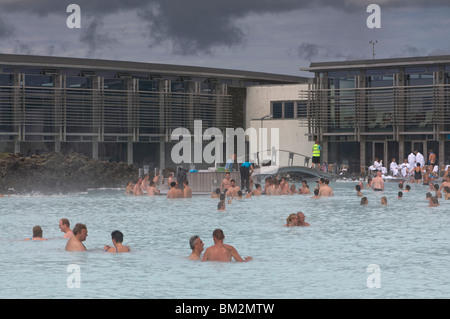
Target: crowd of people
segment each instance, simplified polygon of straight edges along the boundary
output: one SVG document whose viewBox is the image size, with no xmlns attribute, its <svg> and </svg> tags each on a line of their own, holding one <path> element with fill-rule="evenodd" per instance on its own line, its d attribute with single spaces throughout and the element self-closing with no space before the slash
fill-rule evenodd
<svg viewBox="0 0 450 319">
<path fill-rule="evenodd" d="M 64 233 L 63 238 L 67 240 L 65 250 L 70 251 L 86 251 L 87 249 L 83 243 L 86 239 L 88 235 L 86 224 L 78 223 L 71 230 L 69 221 L 67 218 L 63 218 L 59 222 L 59 226 L 60 230 Z M 129 246 L 123 246 L 123 233 L 118 230 L 116 230 L 111 233 L 111 237 L 113 246 L 105 245 L 103 249 L 105 253 L 106 252 L 111 253 L 115 253 L 130 252 L 131 250 Z M 43 231 L 41 225 L 35 225 L 32 230 L 32 237 L 24 239 L 27 241 L 45 241 L 49 239 L 43 237 Z"/>
<path fill-rule="evenodd" d="M 334 196 L 333 190 L 330 186 L 330 181 L 325 178 L 321 178 L 316 181 L 316 185 L 312 191 L 306 180 L 302 181 L 301 186 L 297 188 L 294 183 L 290 185 L 287 179 L 282 176 L 270 177 L 266 178 L 263 185 L 254 183 L 251 178 L 252 166 L 248 165 L 249 172 L 245 173 L 240 187 L 227 171 L 219 187 L 211 194 L 211 198 L 218 198 L 217 211 L 226 211 L 226 205 L 231 204 L 235 201 L 255 196 L 310 195 L 314 199 Z M 431 174 L 434 162 L 432 155 L 428 162 L 432 164 L 422 166 L 421 158 L 415 154 L 414 162 L 408 162 L 407 166 L 415 165 L 413 169 L 407 171 L 406 178 L 398 183 L 397 199 L 402 199 L 405 192 L 410 192 L 411 186 L 407 182 L 414 183 L 422 182 L 429 187 L 426 197 L 429 203 L 429 207 L 439 206 L 439 198 L 450 199 L 450 166 L 446 169 L 441 186 L 436 182 L 438 177 Z M 213 245 L 205 250 L 201 257 L 205 245 L 198 236 L 192 236 L 189 242 L 192 252 L 188 259 L 206 261 L 231 261 L 246 262 L 252 260 L 251 256 L 242 258 L 234 247 L 224 243 L 225 236 L 220 228 L 213 231 Z M 86 225 L 79 223 L 71 230 L 69 220 L 62 218 L 59 223 L 59 227 L 67 240 L 65 250 L 70 251 L 87 251 L 83 243 L 87 236 L 87 229 Z M 162 194 L 160 187 L 162 183 L 158 174 L 152 180 L 148 174 L 141 178 L 136 183 L 128 182 L 124 194 L 138 196 L 153 196 Z M 369 205 L 368 197 L 362 194 L 367 190 L 378 192 L 385 192 L 385 178 L 381 166 L 375 166 L 376 176 L 368 178 L 367 185 L 360 180 L 355 187 L 357 196 L 361 197 L 360 205 Z M 167 179 L 167 198 L 192 198 L 192 191 L 187 180 L 178 182 L 173 173 Z M 110 253 L 116 253 L 129 252 L 131 247 L 123 245 L 123 234 L 119 231 L 113 231 L 111 235 L 113 246 L 105 245 L 103 251 Z M 288 215 L 284 227 L 306 227 L 311 225 L 305 221 L 305 214 L 300 211 Z M 33 236 L 25 240 L 46 240 L 43 236 L 43 232 L 41 226 L 34 226 L 33 231 Z M 381 205 L 388 205 L 386 196 L 381 196 Z M 397 173 L 393 164 L 391 168 L 393 174 Z M 396 166 L 401 171 L 403 167 Z"/>
</svg>

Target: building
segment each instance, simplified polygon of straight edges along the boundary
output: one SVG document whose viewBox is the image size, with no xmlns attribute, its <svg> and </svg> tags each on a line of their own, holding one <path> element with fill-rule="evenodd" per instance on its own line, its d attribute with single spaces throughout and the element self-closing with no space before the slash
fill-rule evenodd
<svg viewBox="0 0 450 319">
<path fill-rule="evenodd" d="M 173 164 L 170 156 L 173 145 L 179 141 L 171 141 L 171 131 L 180 127 L 193 131 L 194 120 L 202 120 L 203 129 L 214 127 L 219 129 L 244 127 L 246 88 L 253 85 L 305 83 L 305 78 L 292 76 L 233 70 L 174 65 L 59 57 L 0 54 L 0 152 L 12 152 L 26 154 L 41 152 L 74 151 L 95 158 L 114 161 L 123 161 L 140 166 L 147 165 L 162 168 Z"/>
<path fill-rule="evenodd" d="M 252 127 L 256 129 L 265 128 L 267 132 L 267 142 L 257 149 L 261 151 L 266 151 L 267 159 L 271 158 L 272 152 L 271 147 L 273 143 L 271 139 L 272 133 L 272 129 L 278 129 L 278 147 L 279 151 L 277 164 L 281 166 L 292 165 L 302 166 L 312 164 L 308 160 L 312 155 L 312 147 L 314 143 L 309 137 L 309 133 L 307 119 L 307 99 L 299 97 L 299 91 L 304 91 L 308 90 L 307 78 L 304 83 L 296 84 L 253 86 L 247 88 L 246 109 L 246 127 Z M 262 159 L 262 155 L 257 157 Z"/>
<path fill-rule="evenodd" d="M 370 166 L 376 157 L 383 160 L 383 164 L 388 167 L 393 157 L 399 163 L 413 151 L 418 149 L 426 158 L 430 149 L 437 154 L 440 165 L 448 164 L 450 157 L 450 56 L 431 56 L 424 57 L 382 59 L 316 63 L 311 63 L 308 68 L 302 69 L 314 73 L 314 78 L 307 89 L 298 93 L 308 100 L 307 117 L 308 134 L 313 139 L 318 138 L 323 146 L 323 161 L 353 166 L 354 170 L 359 170 L 360 166 Z"/>
</svg>

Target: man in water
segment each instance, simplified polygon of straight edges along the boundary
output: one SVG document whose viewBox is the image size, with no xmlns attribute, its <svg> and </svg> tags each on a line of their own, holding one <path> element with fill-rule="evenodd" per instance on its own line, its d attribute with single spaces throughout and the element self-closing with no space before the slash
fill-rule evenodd
<svg viewBox="0 0 450 319">
<path fill-rule="evenodd" d="M 372 185 L 373 190 L 376 191 L 384 191 L 384 181 L 382 177 L 382 173 L 379 171 L 378 170 L 377 175 L 373 180 Z"/>
<path fill-rule="evenodd" d="M 44 241 L 48 239 L 43 238 L 43 231 L 41 227 L 42 226 L 36 225 L 38 226 L 34 226 L 32 230 L 33 236 L 32 238 L 28 238 L 24 240 L 35 240 Z"/>
<path fill-rule="evenodd" d="M 177 188 L 177 183 L 175 182 L 171 182 L 170 185 L 171 188 L 170 189 L 167 193 L 167 198 L 182 198 L 183 196 L 183 194 L 181 190 Z"/>
<path fill-rule="evenodd" d="M 223 241 L 225 237 L 221 229 L 216 229 L 213 233 L 213 237 L 214 245 L 206 249 L 202 259 L 202 261 L 212 261 L 231 262 L 233 257 L 236 262 L 247 262 L 253 259 L 250 257 L 246 257 L 242 258 L 234 247 L 230 245 L 224 244 Z"/>
<path fill-rule="evenodd" d="M 104 252 L 115 253 L 130 252 L 130 250 L 131 250 L 129 246 L 125 246 L 121 243 L 123 243 L 123 233 L 117 230 L 116 230 L 111 233 L 111 236 L 114 247 L 107 245 L 104 246 Z"/>
<path fill-rule="evenodd" d="M 298 226 L 310 226 L 310 224 L 306 222 L 305 221 L 305 216 L 302 212 L 298 212 L 297 214 L 298 218 Z"/>
<path fill-rule="evenodd" d="M 87 234 L 87 229 L 86 225 L 79 223 L 77 223 L 73 229 L 73 235 L 68 241 L 65 249 L 68 251 L 86 251 L 86 248 L 82 242 L 86 240 Z"/>
<path fill-rule="evenodd" d="M 183 191 L 183 197 L 186 198 L 191 198 L 192 196 L 192 190 L 189 186 L 188 187 L 189 183 L 186 179 L 183 183 L 184 186 Z"/>
<path fill-rule="evenodd" d="M 230 181 L 230 186 L 227 191 L 226 196 L 229 197 L 233 197 L 237 196 L 237 194 L 240 189 L 240 187 L 235 185 L 235 181 L 236 180 L 232 179 Z"/>
<path fill-rule="evenodd" d="M 147 196 L 151 196 L 158 195 L 160 194 L 160 190 L 156 188 L 156 186 L 154 185 L 156 185 L 154 181 L 152 181 L 154 180 L 150 181 L 149 187 L 147 189 Z"/>
<path fill-rule="evenodd" d="M 201 258 L 200 256 L 204 249 L 204 244 L 200 238 L 196 235 L 195 235 L 190 238 L 189 243 L 192 250 L 192 252 L 190 256 L 189 257 L 190 260 L 200 260 Z"/>
<path fill-rule="evenodd" d="M 226 172 L 225 176 L 226 177 L 222 179 L 222 181 L 221 185 L 220 190 L 226 193 L 226 192 L 230 186 L 230 183 L 231 177 L 229 172 Z"/>
<path fill-rule="evenodd" d="M 324 185 L 319 188 L 319 194 L 317 194 L 321 197 L 326 197 L 333 196 L 333 191 L 331 187 L 329 187 L 329 179 L 325 179 L 324 181 Z"/>
<path fill-rule="evenodd" d="M 73 233 L 71 229 L 70 228 L 70 223 L 68 219 L 66 218 L 62 218 L 59 222 L 59 227 L 62 232 L 65 233 L 63 237 L 64 238 L 69 238 L 73 236 Z"/>
</svg>

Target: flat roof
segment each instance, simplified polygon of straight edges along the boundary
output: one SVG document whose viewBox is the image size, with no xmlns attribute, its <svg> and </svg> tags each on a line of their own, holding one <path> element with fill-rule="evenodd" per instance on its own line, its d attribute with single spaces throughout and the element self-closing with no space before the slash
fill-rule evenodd
<svg viewBox="0 0 450 319">
<path fill-rule="evenodd" d="M 296 76 L 258 72 L 238 70 L 216 68 L 192 66 L 152 63 L 111 60 L 80 58 L 27 55 L 7 54 L 0 54 L 0 65 L 6 66 L 23 67 L 51 68 L 66 69 L 77 69 L 85 71 L 91 70 L 96 71 L 103 71 L 124 72 L 136 74 L 147 74 L 170 75 L 213 78 L 232 79 L 247 81 L 261 81 L 287 83 L 306 83 L 309 79 L 306 77 Z"/>
<path fill-rule="evenodd" d="M 443 55 L 439 56 L 412 57 L 398 58 L 377 59 L 363 60 L 352 60 L 346 61 L 324 62 L 312 62 L 308 68 L 302 68 L 299 70 L 314 72 L 331 70 L 350 69 L 365 69 L 370 68 L 393 67 L 407 67 L 439 65 L 450 64 L 450 55 Z"/>
</svg>

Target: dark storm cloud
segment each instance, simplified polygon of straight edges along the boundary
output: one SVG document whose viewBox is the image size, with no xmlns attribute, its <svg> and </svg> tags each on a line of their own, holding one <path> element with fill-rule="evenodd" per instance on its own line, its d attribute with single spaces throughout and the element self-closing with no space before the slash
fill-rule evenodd
<svg viewBox="0 0 450 319">
<path fill-rule="evenodd" d="M 89 22 L 85 28 L 82 28 L 82 33 L 80 37 L 81 42 L 87 45 L 88 49 L 87 56 L 90 56 L 100 48 L 116 42 L 118 41 L 107 33 L 100 33 L 100 29 L 103 25 L 103 21 L 100 19 L 94 19 Z"/>
<path fill-rule="evenodd" d="M 232 46 L 245 43 L 246 35 L 244 30 L 237 25 L 237 20 L 252 14 L 281 13 L 308 8 L 316 8 L 333 7 L 340 11 L 353 12 L 365 12 L 367 5 L 374 2 L 373 0 L 318 0 L 314 1 L 292 0 L 232 0 L 224 1 L 202 0 L 79 0 L 39 0 L 3 0 L 0 4 L 0 12 L 27 12 L 43 16 L 50 14 L 56 14 L 67 15 L 66 10 L 67 6 L 72 3 L 78 4 L 81 8 L 82 19 L 92 20 L 89 25 L 83 24 L 82 28 L 86 28 L 81 40 L 89 46 L 90 50 L 97 50 L 99 46 L 104 44 L 113 39 L 106 34 L 98 32 L 101 22 L 96 23 L 95 19 L 100 20 L 111 14 L 115 14 L 125 11 L 131 11 L 136 13 L 146 27 L 150 45 L 157 45 L 162 42 L 169 42 L 176 53 L 183 54 L 207 53 L 216 48 Z M 414 7 L 449 6 L 450 1 L 446 0 L 427 1 L 423 0 L 411 0 L 406 3 L 408 8 Z M 405 6 L 405 1 L 399 0 L 380 0 L 379 4 L 383 9 L 400 7 Z M 305 50 L 306 57 L 315 54 L 318 49 L 310 47 Z M 87 32 L 93 32 L 90 36 Z"/>
<path fill-rule="evenodd" d="M 2 38 L 6 38 L 10 37 L 14 35 L 14 28 L 3 21 L 3 20 L 0 16 L 0 39 Z"/>
</svg>

